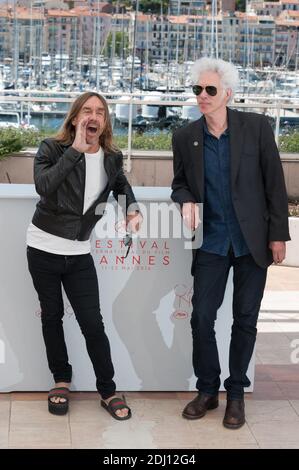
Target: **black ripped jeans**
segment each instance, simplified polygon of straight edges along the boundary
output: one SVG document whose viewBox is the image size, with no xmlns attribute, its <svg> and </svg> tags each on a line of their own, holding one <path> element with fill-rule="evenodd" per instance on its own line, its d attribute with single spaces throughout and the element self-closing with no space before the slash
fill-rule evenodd
<svg viewBox="0 0 299 470">
<path fill-rule="evenodd" d="M 68 360 L 67 350 L 64 337 L 63 324 L 64 309 L 62 291 L 63 286 L 85 339 L 88 353 L 93 365 L 97 381 L 97 388 L 102 398 L 106 399 L 114 395 L 116 386 L 113 380 L 114 370 L 111 358 L 110 347 L 104 328 L 102 316 L 100 312 L 98 283 L 97 276 L 93 260 L 91 254 L 68 256 L 53 254 L 27 246 L 27 254 L 29 270 L 40 301 L 41 311 L 42 328 L 46 349 L 49 367 L 53 375 L 55 382 L 71 382 L 72 376 L 72 368 Z"/>
</svg>

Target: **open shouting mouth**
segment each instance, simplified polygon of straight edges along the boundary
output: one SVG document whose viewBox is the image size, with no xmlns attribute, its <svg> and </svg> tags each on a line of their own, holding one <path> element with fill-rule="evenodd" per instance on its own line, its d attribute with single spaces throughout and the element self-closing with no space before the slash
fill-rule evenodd
<svg viewBox="0 0 299 470">
<path fill-rule="evenodd" d="M 93 135 L 97 133 L 98 129 L 98 127 L 93 125 L 88 125 L 87 128 L 88 133 L 93 134 Z"/>
</svg>

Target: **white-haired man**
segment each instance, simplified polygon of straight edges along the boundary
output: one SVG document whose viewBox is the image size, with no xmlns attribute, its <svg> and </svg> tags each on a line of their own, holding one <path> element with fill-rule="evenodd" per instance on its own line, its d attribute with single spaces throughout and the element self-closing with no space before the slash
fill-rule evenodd
<svg viewBox="0 0 299 470">
<path fill-rule="evenodd" d="M 183 417 L 190 419 L 202 418 L 207 411 L 218 406 L 218 392 L 220 385 L 220 368 L 214 328 L 217 312 L 222 303 L 230 267 L 234 269 L 233 320 L 229 359 L 230 376 L 223 382 L 227 393 L 227 404 L 223 422 L 224 426 L 233 429 L 241 427 L 245 422 L 244 388 L 251 384 L 246 374 L 255 344 L 257 319 L 266 281 L 267 268 L 272 262 L 281 263 L 285 257 L 285 241 L 290 239 L 288 227 L 288 204 L 281 162 L 270 124 L 265 116 L 254 113 L 241 112 L 227 108 L 238 83 L 238 71 L 231 63 L 212 58 L 202 58 L 195 63 L 193 69 L 193 88 L 199 108 L 203 115 L 200 119 L 176 131 L 173 136 L 174 172 L 172 199 L 180 204 L 184 221 L 189 228 L 194 229 L 198 224 L 197 203 L 203 203 L 203 244 L 193 254 L 192 272 L 194 279 L 193 311 L 191 321 L 193 341 L 193 366 L 197 381 L 198 395 L 184 408 Z"/>
</svg>

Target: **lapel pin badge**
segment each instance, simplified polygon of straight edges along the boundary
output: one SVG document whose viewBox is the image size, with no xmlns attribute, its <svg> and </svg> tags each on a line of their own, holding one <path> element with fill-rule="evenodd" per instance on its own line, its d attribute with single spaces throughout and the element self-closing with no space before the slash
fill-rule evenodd
<svg viewBox="0 0 299 470">
<path fill-rule="evenodd" d="M 193 144 L 194 146 L 198 146 L 198 141 L 194 141 Z"/>
</svg>

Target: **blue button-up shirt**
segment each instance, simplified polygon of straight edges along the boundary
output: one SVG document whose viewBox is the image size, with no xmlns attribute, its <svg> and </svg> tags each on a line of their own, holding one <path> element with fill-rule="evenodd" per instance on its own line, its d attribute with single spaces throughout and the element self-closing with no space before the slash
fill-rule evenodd
<svg viewBox="0 0 299 470">
<path fill-rule="evenodd" d="M 204 251 L 224 256 L 226 256 L 231 246 L 236 257 L 247 255 L 249 251 L 236 216 L 232 201 L 231 193 L 229 132 L 228 128 L 218 139 L 209 132 L 205 120 L 204 123 L 204 176 L 205 194 L 203 210 L 203 242 L 201 249 Z"/>
</svg>

